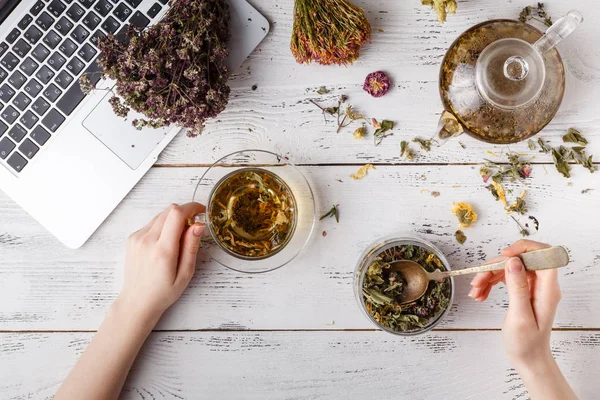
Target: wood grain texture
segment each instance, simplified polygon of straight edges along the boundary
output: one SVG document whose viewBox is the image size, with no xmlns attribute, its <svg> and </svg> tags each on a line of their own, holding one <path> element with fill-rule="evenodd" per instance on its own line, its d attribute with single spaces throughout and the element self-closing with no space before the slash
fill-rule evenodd
<svg viewBox="0 0 600 400">
<path fill-rule="evenodd" d="M 302 167 L 315 191 L 319 216 L 338 203 L 341 215 L 339 225 L 332 219 L 320 221 L 308 247 L 299 258 L 280 270 L 260 275 L 245 275 L 231 271 L 203 257 L 199 260 L 198 271 L 189 288 L 160 324 L 159 329 L 323 329 L 370 328 L 370 323 L 360 313 L 353 295 L 352 276 L 359 254 L 379 237 L 396 232 L 419 236 L 433 242 L 446 254 L 454 268 L 472 267 L 497 254 L 501 248 L 520 238 L 518 228 L 485 188 L 475 166 L 396 166 L 378 167 L 362 180 L 354 181 L 348 177 L 357 167 Z M 120 287 L 125 239 L 171 202 L 188 202 L 203 168 L 154 168 L 129 195 L 84 247 L 76 251 L 65 249 L 5 196 L 0 195 L 0 252 L 0 330 L 91 330 L 96 328 Z M 600 299 L 597 284 L 600 272 L 596 267 L 600 259 L 599 232 L 596 209 L 600 198 L 600 183 L 595 175 L 579 168 L 568 187 L 568 181 L 544 166 L 534 166 L 532 176 L 526 185 L 506 185 L 517 195 L 526 187 L 530 210 L 540 221 L 540 231 L 530 238 L 568 247 L 573 263 L 560 271 L 564 298 L 557 314 L 556 327 L 600 328 L 600 314 L 594 310 Z M 467 297 L 470 277 L 457 278 L 455 302 L 442 328 L 500 328 L 507 306 L 507 296 L 504 288 L 495 291 L 487 303 L 479 304 Z M 465 230 L 468 240 L 462 247 L 453 239 L 458 223 L 450 210 L 455 201 L 470 201 L 479 212 L 479 220 L 473 228 Z M 440 197 L 433 197 L 430 191 L 440 191 Z M 583 188 L 595 189 L 585 194 L 580 193 Z M 230 169 L 220 168 L 223 174 Z"/>
<path fill-rule="evenodd" d="M 411 399 L 500 399 L 513 400 L 527 398 L 527 393 L 519 377 L 506 361 L 499 332 L 438 332 L 415 338 L 399 338 L 380 332 L 339 332 L 335 334 L 324 332 L 231 332 L 227 333 L 153 333 L 144 347 L 126 384 L 122 400 L 143 399 L 296 399 Z M 54 334 L 0 334 L 1 361 L 0 366 L 0 398 L 9 400 L 34 399 L 50 399 L 91 338 L 91 333 L 58 333 Z M 581 332 L 554 332 L 552 339 L 553 352 L 565 375 L 581 399 L 597 399 L 597 372 L 600 368 L 600 334 Z"/>
<path fill-rule="evenodd" d="M 446 50 L 460 33 L 477 23 L 496 18 L 516 18 L 523 7 L 532 3 L 528 0 L 500 1 L 492 0 L 460 1 L 458 13 L 450 16 L 442 27 L 431 10 L 421 6 L 419 1 L 380 0 L 376 2 L 364 0 L 354 2 L 365 8 L 373 29 L 373 41 L 361 48 L 361 57 L 354 65 L 345 67 L 296 64 L 289 50 L 293 1 L 258 0 L 252 3 L 271 21 L 271 31 L 265 40 L 230 80 L 232 92 L 228 108 L 215 120 L 208 122 L 205 133 L 192 140 L 180 134 L 160 157 L 159 164 L 209 164 L 227 153 L 248 148 L 272 149 L 290 155 L 295 162 L 307 164 L 332 163 L 403 163 L 399 156 L 399 142 L 417 137 L 429 138 L 433 135 L 442 110 L 438 92 L 438 77 L 439 67 Z M 600 97 L 600 52 L 596 45 L 600 32 L 600 10 L 588 0 L 575 0 L 567 2 L 548 2 L 545 7 L 555 20 L 572 8 L 584 11 L 585 21 L 574 34 L 558 46 L 567 69 L 567 87 L 561 109 L 551 124 L 543 130 L 541 136 L 557 146 L 568 127 L 576 127 L 590 139 L 590 152 L 600 158 L 600 116 L 597 111 L 597 102 Z M 333 118 L 325 125 L 320 110 L 307 101 L 312 98 L 326 105 L 333 105 L 340 94 L 349 94 L 351 104 L 370 117 L 393 120 L 397 123 L 394 135 L 375 148 L 371 134 L 363 141 L 353 140 L 351 126 L 336 135 Z M 420 153 L 415 163 L 447 163 L 480 162 L 487 150 L 499 151 L 500 147 L 480 142 L 464 135 L 429 153 Z M 375 100 L 361 89 L 365 75 L 375 70 L 385 70 L 393 80 L 393 87 L 386 96 Z M 324 84 L 332 91 L 328 95 L 320 96 L 314 92 Z M 516 151 L 527 151 L 526 142 L 510 146 Z M 552 162 L 549 156 L 538 154 L 536 161 Z"/>
</svg>

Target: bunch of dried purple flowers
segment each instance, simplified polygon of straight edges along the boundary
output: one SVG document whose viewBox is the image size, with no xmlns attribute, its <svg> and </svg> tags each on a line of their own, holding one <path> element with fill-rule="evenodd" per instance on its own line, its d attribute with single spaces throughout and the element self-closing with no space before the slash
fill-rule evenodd
<svg viewBox="0 0 600 400">
<path fill-rule="evenodd" d="M 206 119 L 214 117 L 224 110 L 228 101 L 230 90 L 226 83 L 229 73 L 226 64 L 228 49 L 230 12 L 227 0 L 177 0 L 171 2 L 171 7 L 161 22 L 144 31 L 130 27 L 126 34 L 126 39 L 110 35 L 99 40 L 99 47 L 102 53 L 99 63 L 107 77 L 116 80 L 116 92 L 119 96 L 111 97 L 110 102 L 116 114 L 124 117 L 132 109 L 145 115 L 146 119 L 133 120 L 132 124 L 139 129 L 145 126 L 158 127 L 175 124 L 189 129 L 188 135 L 195 136 L 202 131 Z M 85 76 L 81 79 L 83 88 L 90 81 Z"/>
<path fill-rule="evenodd" d="M 345 0 L 295 0 L 293 31 L 291 41 L 291 50 L 298 63 L 307 63 L 315 62 L 326 65 L 332 64 L 345 65 L 353 62 L 358 58 L 360 46 L 371 38 L 371 27 L 362 9 Z"/>
</svg>

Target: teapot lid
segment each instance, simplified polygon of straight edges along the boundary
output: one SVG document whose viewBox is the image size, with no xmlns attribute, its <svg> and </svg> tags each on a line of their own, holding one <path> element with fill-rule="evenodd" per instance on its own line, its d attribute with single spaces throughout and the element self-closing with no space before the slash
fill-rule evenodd
<svg viewBox="0 0 600 400">
<path fill-rule="evenodd" d="M 546 70 L 544 60 L 541 53 L 534 48 L 530 43 L 518 38 L 504 38 L 496 41 L 487 46 L 481 53 L 476 64 L 476 85 L 481 96 L 492 105 L 505 109 L 512 109 L 521 107 L 535 100 L 540 94 L 545 82 Z"/>
</svg>

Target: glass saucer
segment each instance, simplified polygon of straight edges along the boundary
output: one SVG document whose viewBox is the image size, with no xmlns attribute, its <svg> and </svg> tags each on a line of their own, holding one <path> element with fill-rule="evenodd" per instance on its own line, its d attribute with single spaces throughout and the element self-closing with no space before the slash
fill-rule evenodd
<svg viewBox="0 0 600 400">
<path fill-rule="evenodd" d="M 208 221 L 209 215 L 202 214 L 195 217 L 195 221 L 207 224 L 201 244 L 210 257 L 222 265 L 236 271 L 246 273 L 261 273 L 275 270 L 289 263 L 303 250 L 308 242 L 316 224 L 315 201 L 311 187 L 306 178 L 299 169 L 285 157 L 269 151 L 250 149 L 229 154 L 216 161 L 200 178 L 195 188 L 192 200 L 206 205 L 208 214 L 212 208 L 211 201 L 216 189 L 226 177 L 242 169 L 250 171 L 262 170 L 275 175 L 284 182 L 292 193 L 295 203 L 295 223 L 292 229 L 290 238 L 276 251 L 266 256 L 260 257 L 249 257 L 235 253 L 219 242 Z"/>
</svg>

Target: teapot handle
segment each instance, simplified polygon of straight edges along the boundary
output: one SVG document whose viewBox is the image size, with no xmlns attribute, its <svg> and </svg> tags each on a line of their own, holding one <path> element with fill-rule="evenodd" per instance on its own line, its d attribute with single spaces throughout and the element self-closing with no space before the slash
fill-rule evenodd
<svg viewBox="0 0 600 400">
<path fill-rule="evenodd" d="M 559 43 L 572 33 L 579 25 L 583 21 L 583 17 L 581 13 L 575 10 L 570 10 L 565 16 L 561 18 L 553 24 L 537 42 L 533 45 L 536 50 L 543 54 L 551 50 Z"/>
<path fill-rule="evenodd" d="M 438 146 L 445 144 L 450 138 L 455 137 L 461 135 L 464 131 L 462 124 L 458 120 L 452 113 L 448 111 L 444 111 L 441 116 L 438 123 L 437 131 L 432 140 L 436 142 Z"/>
</svg>

